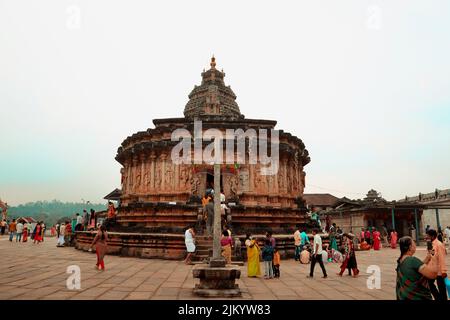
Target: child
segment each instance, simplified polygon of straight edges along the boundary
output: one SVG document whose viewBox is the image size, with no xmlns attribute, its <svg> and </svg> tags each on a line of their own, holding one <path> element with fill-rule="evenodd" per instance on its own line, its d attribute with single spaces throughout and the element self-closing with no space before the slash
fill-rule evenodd
<svg viewBox="0 0 450 320">
<path fill-rule="evenodd" d="M 309 264 L 310 262 L 310 252 L 308 251 L 306 246 L 304 246 L 302 251 L 300 255 L 300 262 L 303 264 Z"/>
<path fill-rule="evenodd" d="M 262 258 L 264 262 L 265 272 L 265 279 L 272 279 L 273 277 L 273 267 L 272 269 L 273 254 L 274 250 L 269 239 L 265 239 L 265 244 L 262 251 Z"/>
<path fill-rule="evenodd" d="M 273 262 L 273 268 L 274 278 L 279 278 L 280 276 L 280 255 L 277 248 L 274 249 Z"/>
</svg>

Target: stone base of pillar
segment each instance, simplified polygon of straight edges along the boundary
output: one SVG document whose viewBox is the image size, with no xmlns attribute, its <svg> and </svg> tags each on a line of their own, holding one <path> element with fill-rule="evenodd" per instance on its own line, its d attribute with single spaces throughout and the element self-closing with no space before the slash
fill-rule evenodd
<svg viewBox="0 0 450 320">
<path fill-rule="evenodd" d="M 235 282 L 235 280 L 240 278 L 241 272 L 239 268 L 233 266 L 215 267 L 205 264 L 194 266 L 193 272 L 193 276 L 200 279 L 200 283 L 195 285 L 193 292 L 196 295 L 204 297 L 238 297 L 242 295 L 239 287 Z"/>
</svg>

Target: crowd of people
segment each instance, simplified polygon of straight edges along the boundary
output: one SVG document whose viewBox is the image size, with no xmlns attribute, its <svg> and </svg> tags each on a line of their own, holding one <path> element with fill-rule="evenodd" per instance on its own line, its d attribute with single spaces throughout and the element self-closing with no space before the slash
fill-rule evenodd
<svg viewBox="0 0 450 320">
<path fill-rule="evenodd" d="M 436 231 L 430 228 L 426 229 L 427 251 L 427 257 L 422 261 L 415 257 L 416 243 L 412 237 L 406 236 L 399 239 L 396 231 L 392 229 L 385 239 L 387 248 L 394 249 L 399 245 L 400 256 L 397 262 L 397 277 L 396 294 L 398 300 L 417 300 L 424 299 L 447 300 L 447 287 L 450 287 L 450 281 L 447 276 L 447 272 L 445 260 L 446 251 L 446 243 L 450 245 L 450 227 L 446 227 L 444 231 Z M 294 260 L 302 264 L 310 264 L 308 278 L 313 278 L 316 265 L 319 264 L 324 278 L 328 277 L 325 265 L 330 262 L 339 264 L 338 271 L 335 275 L 342 277 L 347 269 L 349 276 L 358 277 L 360 273 L 358 266 L 356 252 L 368 250 L 379 251 L 382 247 L 383 236 L 375 227 L 364 228 L 359 235 L 344 232 L 335 224 L 329 225 L 328 232 L 328 243 L 322 243 L 322 235 L 325 231 L 318 228 L 312 228 L 312 239 L 308 236 L 306 228 L 297 227 L 293 235 L 294 241 Z M 262 277 L 261 262 L 264 268 L 264 279 L 272 279 L 280 277 L 281 256 L 271 231 L 267 231 L 264 238 L 257 239 L 250 234 L 246 234 L 245 242 L 247 262 L 247 277 Z M 241 255 L 241 243 L 238 237 L 233 242 L 230 228 L 225 224 L 221 237 L 222 255 L 228 264 L 230 264 L 233 250 L 237 256 Z M 192 256 L 195 252 L 195 234 L 194 227 L 188 227 L 185 236 L 188 255 L 185 262 L 190 264 Z"/>
<path fill-rule="evenodd" d="M 75 213 L 72 219 L 66 219 L 54 225 L 50 228 L 50 237 L 56 237 L 56 247 L 73 246 L 75 232 L 80 231 L 92 231 L 97 232 L 91 244 L 89 251 L 95 246 L 97 261 L 95 268 L 103 271 L 105 270 L 104 259 L 107 249 L 108 235 L 106 229 L 106 224 L 110 224 L 114 222 L 116 217 L 116 210 L 114 204 L 110 201 L 107 208 L 106 220 L 100 220 L 95 210 L 90 209 L 89 213 L 85 208 L 82 215 Z M 44 241 L 47 229 L 45 224 L 42 220 L 34 224 L 23 219 L 13 219 L 9 222 L 5 218 L 0 221 L 0 235 L 9 234 L 9 242 L 28 242 L 29 237 L 35 245 Z"/>
<path fill-rule="evenodd" d="M 5 233 L 9 233 L 9 242 L 20 242 L 24 243 L 28 242 L 28 238 L 31 238 L 31 243 L 38 244 L 44 241 L 44 238 L 46 230 L 46 226 L 43 221 L 39 221 L 36 223 L 31 223 L 27 221 L 20 219 L 19 220 L 13 219 L 9 222 L 5 219 L 1 221 L 1 235 L 4 237 Z"/>
</svg>

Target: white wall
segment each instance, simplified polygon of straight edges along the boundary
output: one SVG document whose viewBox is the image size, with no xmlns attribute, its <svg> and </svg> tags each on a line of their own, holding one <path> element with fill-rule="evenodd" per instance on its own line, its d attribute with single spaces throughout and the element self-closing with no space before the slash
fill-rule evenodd
<svg viewBox="0 0 450 320">
<path fill-rule="evenodd" d="M 436 218 L 435 209 L 428 209 L 423 211 L 422 221 L 423 227 L 424 229 L 428 224 L 432 228 L 437 230 L 437 225 Z M 442 229 L 443 229 L 447 226 L 450 226 L 450 209 L 439 209 L 439 218 Z"/>
</svg>

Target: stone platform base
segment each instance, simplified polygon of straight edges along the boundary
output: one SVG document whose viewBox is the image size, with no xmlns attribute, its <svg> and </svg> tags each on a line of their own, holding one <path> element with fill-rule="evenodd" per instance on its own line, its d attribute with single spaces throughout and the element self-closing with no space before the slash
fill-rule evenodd
<svg viewBox="0 0 450 320">
<path fill-rule="evenodd" d="M 193 272 L 193 276 L 200 279 L 200 283 L 195 285 L 195 287 L 193 291 L 196 295 L 204 297 L 238 297 L 242 295 L 238 285 L 234 281 L 240 278 L 241 270 L 236 267 L 228 265 L 224 267 L 212 267 L 207 264 L 194 266 Z"/>
<path fill-rule="evenodd" d="M 186 248 L 183 234 L 153 233 L 136 233 L 114 232 L 108 232 L 109 239 L 108 244 L 107 254 L 132 257 L 174 260 L 183 260 L 186 256 Z M 276 240 L 276 245 L 282 258 L 292 258 L 294 255 L 294 242 L 293 235 L 273 235 Z M 89 248 L 95 236 L 95 232 L 81 231 L 75 232 L 75 248 L 79 250 L 87 251 Z M 246 261 L 245 235 L 233 235 L 233 238 L 239 237 L 242 244 L 241 253 L 242 261 Z M 252 235 L 257 239 L 260 246 L 264 247 L 265 234 L 256 234 Z M 324 244 L 328 242 L 328 235 L 321 235 Z"/>
</svg>

